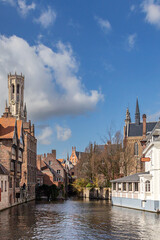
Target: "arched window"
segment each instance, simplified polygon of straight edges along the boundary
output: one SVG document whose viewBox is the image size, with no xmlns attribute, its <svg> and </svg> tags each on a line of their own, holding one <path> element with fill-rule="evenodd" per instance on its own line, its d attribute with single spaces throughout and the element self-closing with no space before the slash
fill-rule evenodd
<svg viewBox="0 0 160 240">
<path fill-rule="evenodd" d="M 134 155 L 138 155 L 138 143 L 136 141 L 134 144 Z"/>
<path fill-rule="evenodd" d="M 17 94 L 19 94 L 19 84 L 17 84 Z"/>
<path fill-rule="evenodd" d="M 150 192 L 150 181 L 148 179 L 145 183 L 145 190 L 146 192 Z"/>
<path fill-rule="evenodd" d="M 14 84 L 12 84 L 12 93 L 16 92 L 15 91 Z"/>
</svg>

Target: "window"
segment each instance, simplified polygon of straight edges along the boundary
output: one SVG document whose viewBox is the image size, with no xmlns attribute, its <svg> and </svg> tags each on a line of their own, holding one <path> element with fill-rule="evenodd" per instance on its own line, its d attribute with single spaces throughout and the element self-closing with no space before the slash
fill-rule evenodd
<svg viewBox="0 0 160 240">
<path fill-rule="evenodd" d="M 11 161 L 11 171 L 15 171 L 15 162 L 13 161 Z"/>
<path fill-rule="evenodd" d="M 60 170 L 57 170 L 57 173 L 60 174 Z"/>
<path fill-rule="evenodd" d="M 121 183 L 118 183 L 118 191 L 121 191 Z"/>
<path fill-rule="evenodd" d="M 12 188 L 12 179 L 13 178 L 9 177 L 9 188 Z"/>
<path fill-rule="evenodd" d="M 147 180 L 145 183 L 145 190 L 146 192 L 150 192 L 150 181 Z"/>
<path fill-rule="evenodd" d="M 22 151 L 20 150 L 19 149 L 18 154 L 19 158 L 22 158 Z"/>
<path fill-rule="evenodd" d="M 49 159 L 49 165 L 51 165 L 51 161 Z"/>
<path fill-rule="evenodd" d="M 21 164 L 19 162 L 17 165 L 17 172 L 20 173 L 21 173 Z"/>
<path fill-rule="evenodd" d="M 19 179 L 16 179 L 16 188 L 20 187 L 19 186 Z"/>
<path fill-rule="evenodd" d="M 123 183 L 123 191 L 126 191 L 126 183 Z"/>
<path fill-rule="evenodd" d="M 134 144 L 134 155 L 138 155 L 138 143 L 136 141 Z"/>
<path fill-rule="evenodd" d="M 16 155 L 16 151 L 14 147 L 12 147 L 12 155 L 16 156 L 14 155 Z"/>
<path fill-rule="evenodd" d="M 14 85 L 12 83 L 12 92 L 14 95 L 15 90 L 14 92 Z"/>
<path fill-rule="evenodd" d="M 135 183 L 135 191 L 138 191 L 138 183 L 139 182 Z"/>
<path fill-rule="evenodd" d="M 7 181 L 5 181 L 5 193 L 7 190 Z"/>
<path fill-rule="evenodd" d="M 113 190 L 116 190 L 116 183 L 113 183 Z"/>
<path fill-rule="evenodd" d="M 132 191 L 132 183 L 129 183 L 129 191 Z"/>
<path fill-rule="evenodd" d="M 3 181 L 1 181 L 1 192 L 3 192 Z"/>
<path fill-rule="evenodd" d="M 17 94 L 19 94 L 19 84 L 17 84 Z"/>
</svg>

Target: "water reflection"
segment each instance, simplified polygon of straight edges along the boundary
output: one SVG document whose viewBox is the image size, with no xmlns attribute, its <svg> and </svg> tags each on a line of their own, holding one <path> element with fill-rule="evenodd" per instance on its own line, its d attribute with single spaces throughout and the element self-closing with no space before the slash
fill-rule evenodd
<svg viewBox="0 0 160 240">
<path fill-rule="evenodd" d="M 112 207 L 110 203 L 106 201 L 68 200 L 63 202 L 45 203 L 41 202 L 37 204 L 33 202 L 17 206 L 13 208 L 0 212 L 0 240 L 8 240 L 12 239 L 16 240 L 21 239 L 64 239 L 84 240 L 89 239 L 146 239 L 160 239 L 160 215 L 152 213 L 143 212 L 134 210 L 117 207 Z"/>
</svg>

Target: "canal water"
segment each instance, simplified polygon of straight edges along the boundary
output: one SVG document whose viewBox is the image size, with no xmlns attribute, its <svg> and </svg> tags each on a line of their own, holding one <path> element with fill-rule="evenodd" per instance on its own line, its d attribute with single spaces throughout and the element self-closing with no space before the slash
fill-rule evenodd
<svg viewBox="0 0 160 240">
<path fill-rule="evenodd" d="M 143 212 L 119 207 L 111 206 L 110 202 L 106 201 L 73 200 L 68 200 L 66 201 L 50 203 L 40 202 L 39 203 L 31 202 L 8 209 L 0 212 L 0 240 L 23 240 L 34 239 L 53 240 L 65 239 L 83 240 L 92 239 L 90 240 L 101 239 L 151 239 L 156 240 L 160 239 L 160 216 L 159 214 Z"/>
</svg>

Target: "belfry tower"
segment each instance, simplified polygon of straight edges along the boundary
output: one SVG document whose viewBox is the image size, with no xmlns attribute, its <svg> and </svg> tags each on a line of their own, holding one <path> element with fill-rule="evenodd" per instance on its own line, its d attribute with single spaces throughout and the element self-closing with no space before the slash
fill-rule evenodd
<svg viewBox="0 0 160 240">
<path fill-rule="evenodd" d="M 27 112 L 26 103 L 24 106 L 24 76 L 15 74 L 16 75 L 11 75 L 11 72 L 8 76 L 8 105 L 10 109 L 10 111 L 13 117 L 15 117 L 18 119 L 22 120 L 26 122 L 27 120 Z"/>
</svg>

